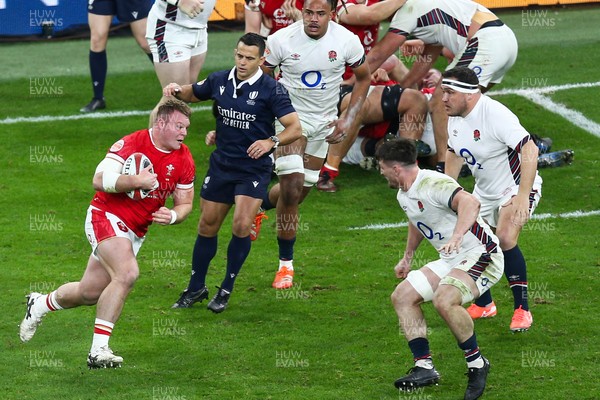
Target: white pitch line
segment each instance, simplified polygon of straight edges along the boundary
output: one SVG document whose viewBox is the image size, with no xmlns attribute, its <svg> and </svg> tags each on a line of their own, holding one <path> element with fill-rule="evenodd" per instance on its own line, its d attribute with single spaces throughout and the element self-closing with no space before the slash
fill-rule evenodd
<svg viewBox="0 0 600 400">
<path fill-rule="evenodd" d="M 573 89 L 595 87 L 600 86 L 600 82 L 587 82 L 583 83 L 569 84 L 561 85 L 557 85 L 544 87 L 515 89 L 511 89 L 493 90 L 486 94 L 493 96 L 498 95 L 508 95 L 513 94 L 520 95 L 526 97 L 533 93 L 545 94 L 546 93 L 552 93 L 557 91 Z"/>
<path fill-rule="evenodd" d="M 583 129 L 597 137 L 600 137 L 600 124 L 597 123 L 589 119 L 580 112 L 568 108 L 564 105 L 560 103 L 552 101 L 551 99 L 541 94 L 533 93 L 524 97 L 552 112 L 561 116 L 573 124 Z"/>
<path fill-rule="evenodd" d="M 558 218 L 578 218 L 592 216 L 596 216 L 600 215 L 600 210 L 589 211 L 587 212 L 578 210 L 571 212 L 556 214 L 552 214 L 548 213 L 542 214 L 534 214 L 531 219 L 534 220 L 542 220 Z M 360 227 L 351 227 L 347 230 L 380 230 L 394 228 L 400 228 L 409 226 L 407 222 L 401 222 L 399 223 L 372 224 Z"/>
<path fill-rule="evenodd" d="M 101 112 L 97 113 L 80 114 L 63 116 L 50 116 L 50 115 L 31 117 L 20 117 L 10 118 L 10 117 L 0 120 L 0 125 L 4 125 L 20 123 L 33 123 L 42 122 L 65 121 L 88 119 L 121 118 L 122 117 L 150 115 L 151 110 L 144 111 L 138 110 L 133 110 L 131 111 Z M 199 106 L 197 107 L 192 107 L 192 111 L 207 111 L 212 109 L 212 107 L 206 106 Z"/>
</svg>

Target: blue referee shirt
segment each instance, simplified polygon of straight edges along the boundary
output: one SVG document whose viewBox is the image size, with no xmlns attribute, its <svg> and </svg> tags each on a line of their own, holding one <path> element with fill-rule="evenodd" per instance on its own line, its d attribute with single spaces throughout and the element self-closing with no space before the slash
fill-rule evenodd
<svg viewBox="0 0 600 400">
<path fill-rule="evenodd" d="M 235 67 L 229 71 L 221 71 L 210 74 L 205 80 L 192 85 L 194 96 L 201 100 L 213 99 L 216 105 L 217 116 L 216 129 L 216 148 L 211 157 L 223 167 L 241 170 L 260 168 L 271 168 L 272 162 L 267 153 L 255 161 L 247 155 L 247 150 L 254 141 L 271 137 L 275 134 L 274 123 L 275 119 L 295 112 L 286 90 L 274 79 L 264 73 L 259 69 L 255 75 L 244 81 L 238 82 L 236 78 Z"/>
</svg>

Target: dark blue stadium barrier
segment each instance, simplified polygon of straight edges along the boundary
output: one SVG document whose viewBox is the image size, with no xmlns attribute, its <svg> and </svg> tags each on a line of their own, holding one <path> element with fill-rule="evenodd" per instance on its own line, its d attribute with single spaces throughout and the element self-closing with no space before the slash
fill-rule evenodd
<svg viewBox="0 0 600 400">
<path fill-rule="evenodd" d="M 48 36 L 51 32 L 56 33 L 76 26 L 87 25 L 87 0 L 0 0 L 0 36 L 9 36 L 41 35 L 45 32 L 44 36 Z"/>
</svg>

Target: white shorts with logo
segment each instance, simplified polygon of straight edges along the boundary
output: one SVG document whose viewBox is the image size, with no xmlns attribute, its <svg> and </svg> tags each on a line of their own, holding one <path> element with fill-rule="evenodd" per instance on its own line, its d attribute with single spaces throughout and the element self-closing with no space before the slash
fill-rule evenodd
<svg viewBox="0 0 600 400">
<path fill-rule="evenodd" d="M 513 197 L 517 195 L 519 187 L 518 185 L 514 185 L 506 190 L 501 197 L 495 200 L 491 200 L 484 198 L 475 191 L 473 193 L 475 197 L 481 202 L 480 215 L 491 227 L 496 228 L 498 222 L 500 209 Z M 529 198 L 530 203 L 529 206 L 530 217 L 533 214 L 542 196 L 540 179 L 536 179 L 533 185 Z"/>
<path fill-rule="evenodd" d="M 479 29 L 459 54 L 456 54 L 452 62 L 448 65 L 447 70 L 451 69 L 458 66 L 465 66 L 477 73 L 479 80 L 479 85 L 483 87 L 487 87 L 489 83 L 500 83 L 506 73 L 516 61 L 518 50 L 517 40 L 512 30 L 506 25 L 500 26 L 492 26 Z"/>
<path fill-rule="evenodd" d="M 307 138 L 307 145 L 305 151 L 306 154 L 319 158 L 325 159 L 328 151 L 329 143 L 324 139 L 333 132 L 334 128 L 332 127 L 328 127 L 331 121 L 327 121 L 320 119 L 314 119 L 310 120 L 304 116 L 300 116 L 300 120 L 302 128 L 302 135 Z M 285 129 L 276 119 L 275 124 L 276 133 L 279 134 Z"/>
<path fill-rule="evenodd" d="M 115 215 L 111 213 L 103 211 L 95 207 L 90 206 L 87 211 L 85 223 L 85 230 L 86 236 L 92 248 L 92 255 L 96 257 L 98 244 L 103 241 L 115 237 L 125 238 L 131 241 L 134 255 L 137 256 L 146 236 L 139 238 L 132 230 L 126 226 L 124 222 Z"/>
<path fill-rule="evenodd" d="M 153 56 L 154 63 L 172 63 L 186 61 L 193 57 L 207 52 L 208 38 L 206 27 L 195 29 L 185 27 L 159 20 L 151 13 L 147 21 L 146 38 Z"/>
<path fill-rule="evenodd" d="M 454 286 L 460 291 L 462 298 L 462 304 L 472 301 L 475 297 L 468 286 L 463 282 L 453 277 L 446 276 L 454 268 L 467 272 L 475 283 L 479 291 L 479 295 L 483 294 L 499 281 L 503 274 L 504 268 L 504 260 L 502 252 L 490 254 L 477 251 L 464 252 L 451 260 L 440 259 L 429 263 L 423 267 L 427 267 L 440 278 L 439 285 L 446 284 Z M 434 295 L 434 290 L 421 269 L 410 271 L 406 278 L 413 287 L 426 302 L 431 301 Z"/>
</svg>

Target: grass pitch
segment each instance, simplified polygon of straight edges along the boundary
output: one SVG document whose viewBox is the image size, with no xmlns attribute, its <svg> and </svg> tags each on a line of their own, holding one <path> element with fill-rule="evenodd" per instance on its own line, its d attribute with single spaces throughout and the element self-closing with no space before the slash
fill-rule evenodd
<svg viewBox="0 0 600 400">
<path fill-rule="evenodd" d="M 434 359 L 442 377 L 441 385 L 408 394 L 396 392 L 391 383 L 413 364 L 388 297 L 397 283 L 392 270 L 405 246 L 406 228 L 371 230 L 350 228 L 406 221 L 393 192 L 379 175 L 344 165 L 337 194 L 313 192 L 302 206 L 295 259 L 296 287 L 278 293 L 270 287 L 278 260 L 272 211 L 239 277 L 228 310 L 216 316 L 199 304 L 189 310 L 169 309 L 187 283 L 198 215 L 197 205 L 187 222 L 173 227 L 153 226 L 139 257 L 141 275 L 114 330 L 111 347 L 125 359 L 122 369 L 89 371 L 84 364 L 93 331 L 94 307 L 48 314 L 33 341 L 22 345 L 16 331 L 25 310 L 24 296 L 31 291 L 48 292 L 63 283 L 80 278 L 90 250 L 82 230 L 85 212 L 93 194 L 91 179 L 96 165 L 115 140 L 147 125 L 147 115 L 58 121 L 52 118 L 8 124 L 7 117 L 72 116 L 92 97 L 87 69 L 87 41 L 2 45 L 4 71 L 0 79 L 1 180 L 0 253 L 3 309 L 0 336 L 1 397 L 5 399 L 65 398 L 70 399 L 462 399 L 466 382 L 464 359 L 447 327 L 429 304 L 424 307 Z M 598 215 L 578 218 L 553 217 L 529 222 L 519 241 L 527 260 L 534 325 L 528 333 L 510 334 L 512 298 L 504 278 L 492 291 L 500 312 L 494 319 L 475 322 L 481 350 L 493 363 L 484 399 L 597 399 L 600 388 L 597 376 L 599 279 Z M 517 35 L 521 46 L 518 61 L 498 89 L 530 88 L 600 81 L 597 27 L 600 20 L 599 8 L 555 9 L 536 14 L 531 10 L 498 13 Z M 570 167 L 542 170 L 543 196 L 536 214 L 557 214 L 580 210 L 588 213 L 600 209 L 598 162 L 600 139 L 558 115 L 517 94 L 497 97 L 511 108 L 530 132 L 553 138 L 553 149 L 573 148 L 576 162 Z M 106 90 L 108 111 L 151 110 L 161 93 L 153 69 L 130 37 L 109 40 L 109 74 Z M 547 96 L 600 124 L 600 88 L 561 90 Z M 203 143 L 203 134 L 215 126 L 209 111 L 197 111 L 186 142 L 192 149 L 201 183 L 210 150 Z M 208 63 L 203 74 L 232 66 L 232 50 L 240 33 L 210 33 Z M 221 232 L 219 250 L 208 275 L 209 288 L 221 282 L 230 232 L 230 218 Z M 437 255 L 425 242 L 415 263 L 422 265 Z M 471 189 L 471 179 L 460 181 Z"/>
</svg>

